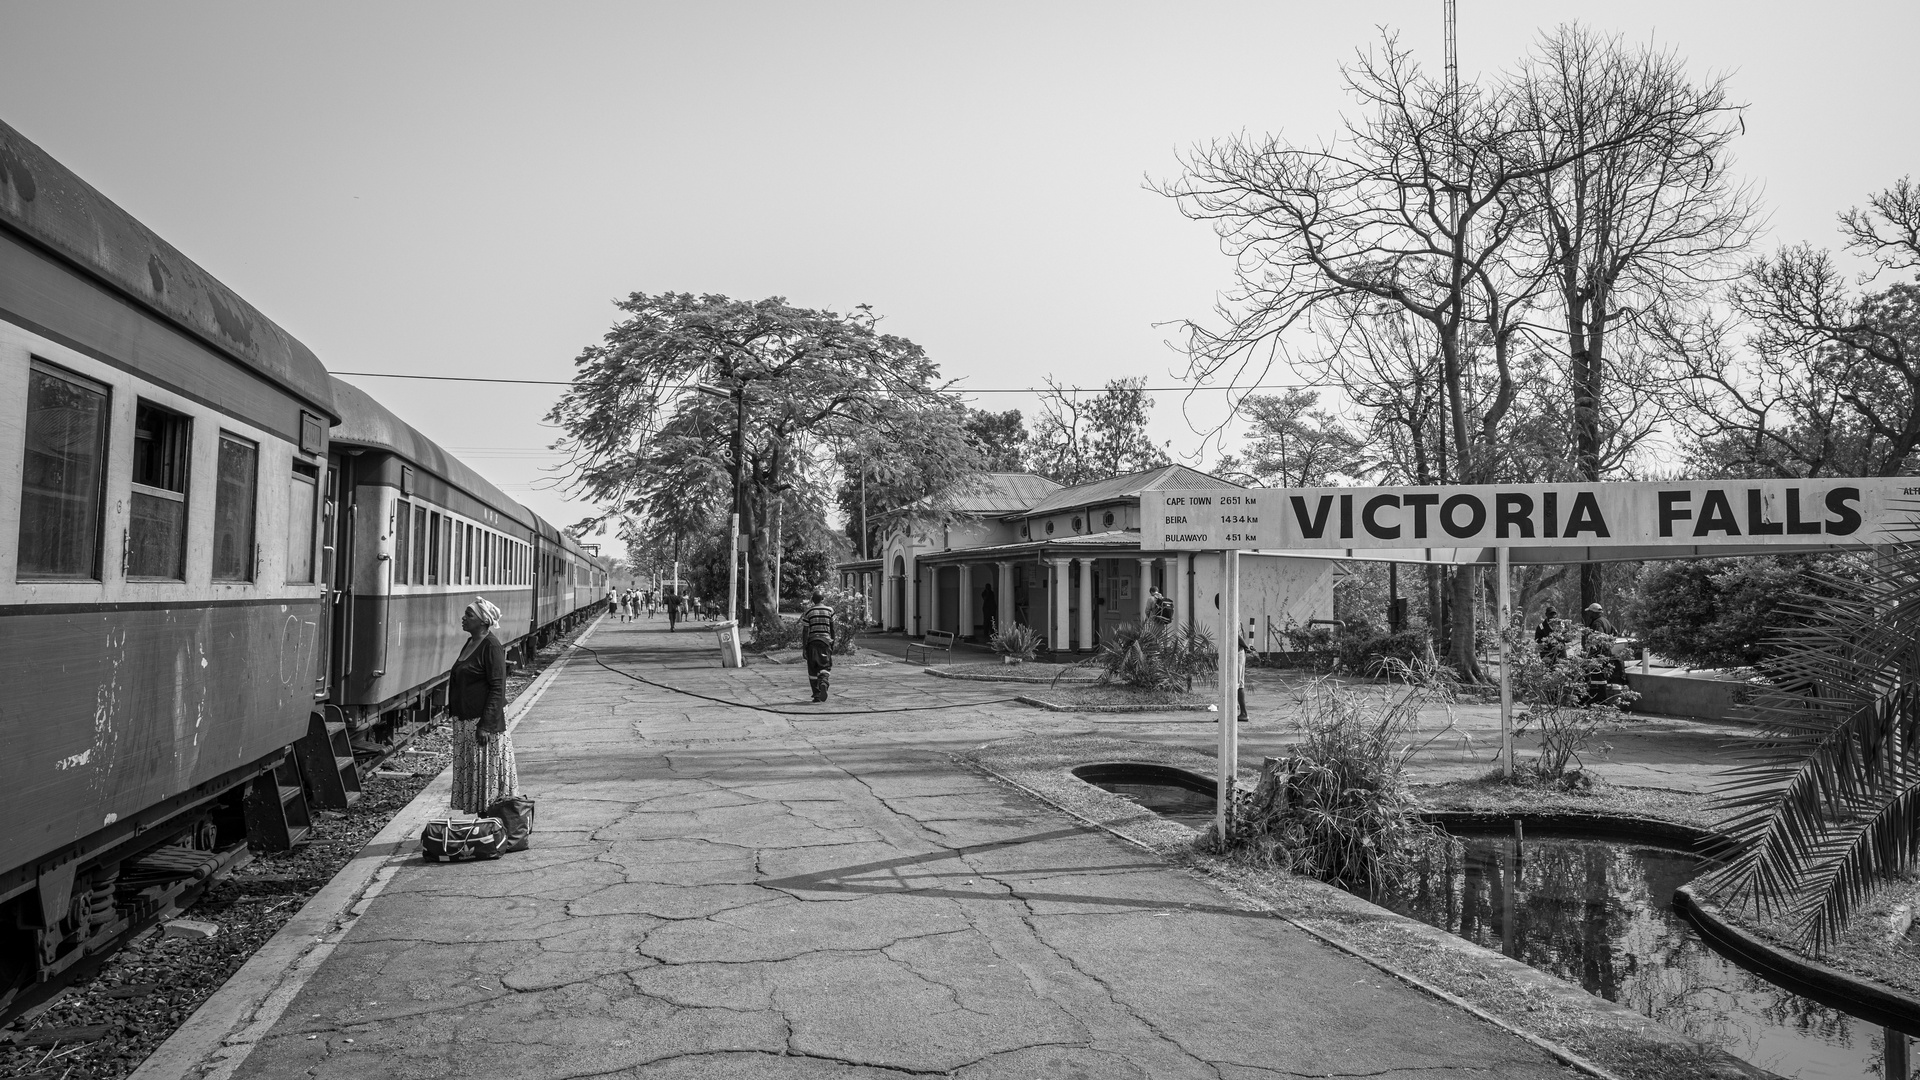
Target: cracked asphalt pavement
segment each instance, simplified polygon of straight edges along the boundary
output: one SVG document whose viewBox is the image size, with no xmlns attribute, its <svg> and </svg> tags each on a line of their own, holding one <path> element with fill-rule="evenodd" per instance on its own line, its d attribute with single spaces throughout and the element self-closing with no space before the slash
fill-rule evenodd
<svg viewBox="0 0 1920 1080">
<path fill-rule="evenodd" d="M 646 622 L 601 624 L 572 661 L 521 723 L 515 739 L 523 789 L 539 802 L 533 850 L 478 864 L 405 861 L 238 1069 L 241 1078 L 868 1078 L 908 1076 L 1065 1080 L 1292 1077 L 1568 1077 L 1542 1050 L 1326 946 L 1153 857 L 951 761 L 950 752 L 997 739 L 1081 725 L 1072 717 L 988 701 L 1001 687 L 926 678 L 887 658 L 839 665 L 830 704 L 810 705 L 803 669 L 769 664 L 722 670 L 712 634 Z"/>
</svg>

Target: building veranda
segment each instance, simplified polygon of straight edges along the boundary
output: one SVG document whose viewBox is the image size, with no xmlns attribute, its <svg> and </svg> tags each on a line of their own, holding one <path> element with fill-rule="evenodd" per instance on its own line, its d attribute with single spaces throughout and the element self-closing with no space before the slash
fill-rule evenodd
<svg viewBox="0 0 1920 1080">
<path fill-rule="evenodd" d="M 1156 588 L 1172 602 L 1174 622 L 1216 632 L 1221 570 L 1216 554 L 1143 548 L 1140 512 L 1142 491 L 1214 487 L 1235 491 L 1241 485 L 1177 464 L 1068 487 L 1028 473 L 987 473 L 973 492 L 956 499 L 950 524 L 931 527 L 910 524 L 907 515 L 892 512 L 878 558 L 843 562 L 836 567 L 843 589 L 865 596 L 872 627 L 917 638 L 938 630 L 964 640 L 983 644 L 1001 627 L 1024 624 L 1041 635 L 1044 650 L 1087 653 L 1118 626 L 1142 620 Z M 1240 561 L 1242 631 L 1261 644 L 1287 626 L 1332 618 L 1335 561 L 1246 553 Z"/>
</svg>

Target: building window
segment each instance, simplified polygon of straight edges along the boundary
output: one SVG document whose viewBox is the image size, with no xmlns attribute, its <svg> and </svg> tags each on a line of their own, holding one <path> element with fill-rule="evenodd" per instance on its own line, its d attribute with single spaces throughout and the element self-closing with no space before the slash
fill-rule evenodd
<svg viewBox="0 0 1920 1080">
<path fill-rule="evenodd" d="M 190 470 L 191 422 L 186 416 L 140 401 L 136 413 L 126 572 L 130 578 L 184 580 L 185 536 L 187 521 L 187 483 Z"/>
<path fill-rule="evenodd" d="M 1052 535 L 1055 530 L 1055 522 L 1051 519 L 1047 521 L 1044 532 L 1048 535 Z"/>
<path fill-rule="evenodd" d="M 101 532 L 109 398 L 107 387 L 34 360 L 29 373 L 17 570 L 19 579 L 99 580 Z"/>
<path fill-rule="evenodd" d="M 213 548 L 212 579 L 219 581 L 252 581 L 254 576 L 256 487 L 258 447 L 253 442 L 222 432 L 220 436 L 217 466 Z"/>
<path fill-rule="evenodd" d="M 1072 528 L 1077 532 L 1081 531 L 1082 527 L 1082 518 L 1077 516 L 1072 519 Z"/>
<path fill-rule="evenodd" d="M 317 467 L 295 460 L 289 479 L 287 558 L 285 580 L 289 583 L 310 583 L 314 581 L 317 509 L 319 491 Z"/>
<path fill-rule="evenodd" d="M 1102 523 L 1102 527 L 1109 529 L 1113 527 L 1115 520 L 1115 516 L 1113 512 L 1109 511 L 1103 514 Z"/>
<path fill-rule="evenodd" d="M 395 514 L 395 545 L 393 563 L 394 584 L 406 584 L 409 580 L 409 556 L 411 535 L 412 511 L 410 504 L 403 502 L 398 502 Z"/>
</svg>

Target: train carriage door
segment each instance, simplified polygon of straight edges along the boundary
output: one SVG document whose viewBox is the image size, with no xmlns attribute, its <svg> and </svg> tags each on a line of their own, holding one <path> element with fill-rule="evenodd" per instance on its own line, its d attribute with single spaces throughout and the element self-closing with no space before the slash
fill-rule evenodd
<svg viewBox="0 0 1920 1080">
<path fill-rule="evenodd" d="M 344 680 L 354 669 L 352 650 L 353 563 L 354 481 L 353 458 L 343 454 L 332 454 L 329 459 L 326 481 L 323 562 L 322 570 L 329 603 L 324 605 L 330 625 L 326 640 L 329 644 L 329 660 L 326 671 L 330 699 L 339 704 L 343 702 Z"/>
</svg>

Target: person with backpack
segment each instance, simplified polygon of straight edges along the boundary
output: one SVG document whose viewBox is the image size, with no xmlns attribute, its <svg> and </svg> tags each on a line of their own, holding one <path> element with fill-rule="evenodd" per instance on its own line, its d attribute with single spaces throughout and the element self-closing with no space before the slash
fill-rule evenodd
<svg viewBox="0 0 1920 1080">
<path fill-rule="evenodd" d="M 811 605 L 802 615 L 803 650 L 807 665 L 808 676 L 814 702 L 827 702 L 832 660 L 832 651 L 834 636 L 834 611 L 825 601 L 824 590 L 817 588 L 811 592 Z"/>
</svg>

